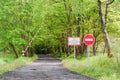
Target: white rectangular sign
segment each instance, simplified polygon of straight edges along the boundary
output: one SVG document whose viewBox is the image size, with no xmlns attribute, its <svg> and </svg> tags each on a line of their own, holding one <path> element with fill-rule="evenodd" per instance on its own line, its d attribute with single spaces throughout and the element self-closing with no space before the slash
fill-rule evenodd
<svg viewBox="0 0 120 80">
<path fill-rule="evenodd" d="M 78 37 L 68 37 L 68 45 L 71 46 L 80 46 L 81 45 L 80 42 L 80 38 Z"/>
</svg>

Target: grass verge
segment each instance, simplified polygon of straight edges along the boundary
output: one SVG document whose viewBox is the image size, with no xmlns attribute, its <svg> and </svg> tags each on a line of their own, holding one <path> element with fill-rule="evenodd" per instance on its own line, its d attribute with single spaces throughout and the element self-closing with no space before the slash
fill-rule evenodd
<svg viewBox="0 0 120 80">
<path fill-rule="evenodd" d="M 62 61 L 65 67 L 72 71 L 77 72 L 77 73 L 92 77 L 98 80 L 120 80 L 120 66 L 117 59 L 115 58 L 117 57 L 109 58 L 108 57 L 104 55 L 92 56 L 90 58 L 90 65 L 88 65 L 88 59 L 84 56 L 77 59 L 75 59 L 74 60 L 73 55 L 70 56 Z"/>
<path fill-rule="evenodd" d="M 20 68 L 21 67 L 29 64 L 36 60 L 38 58 L 37 55 L 35 55 L 32 57 L 20 57 L 16 59 L 14 56 L 15 55 L 8 54 L 7 55 L 1 56 L 0 57 L 0 74 L 2 74 L 6 72 L 11 71 L 17 68 Z"/>
</svg>

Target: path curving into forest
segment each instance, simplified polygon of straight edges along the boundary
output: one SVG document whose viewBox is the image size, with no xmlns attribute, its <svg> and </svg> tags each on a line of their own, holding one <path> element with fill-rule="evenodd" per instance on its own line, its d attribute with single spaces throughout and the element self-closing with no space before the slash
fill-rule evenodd
<svg viewBox="0 0 120 80">
<path fill-rule="evenodd" d="M 27 66 L 17 69 L 13 71 L 8 72 L 0 76 L 0 80 L 94 80 L 94 79 L 81 75 L 79 75 L 68 70 L 64 68 L 60 60 L 56 58 L 52 57 L 48 55 L 40 55 L 40 58 L 31 64 Z"/>
</svg>

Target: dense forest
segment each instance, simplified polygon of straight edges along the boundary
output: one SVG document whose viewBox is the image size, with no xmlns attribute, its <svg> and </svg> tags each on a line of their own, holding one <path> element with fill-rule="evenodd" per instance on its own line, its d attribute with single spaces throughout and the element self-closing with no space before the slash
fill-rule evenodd
<svg viewBox="0 0 120 80">
<path fill-rule="evenodd" d="M 74 46 L 68 46 L 68 37 L 80 37 L 80 40 L 81 46 L 76 46 L 75 49 L 76 50 L 75 55 L 76 60 L 82 61 L 81 57 L 85 57 L 88 50 L 87 46 L 84 42 L 83 39 L 86 34 L 92 34 L 95 38 L 94 44 L 91 46 L 89 46 L 90 53 L 91 59 L 95 59 L 93 61 L 98 61 L 100 60 L 95 60 L 98 58 L 93 58 L 93 56 L 102 56 L 101 62 L 96 62 L 95 65 L 99 64 L 100 71 L 96 70 L 94 70 L 97 72 L 101 74 L 100 70 L 101 71 L 107 73 L 107 75 L 111 76 L 110 73 L 111 73 L 110 69 L 114 71 L 117 76 L 117 78 L 115 75 L 115 79 L 109 78 L 105 78 L 105 80 L 114 80 L 118 80 L 119 72 L 120 60 L 119 49 L 120 41 L 119 43 L 120 37 L 120 0 L 0 0 L 0 55 L 3 55 L 7 57 L 7 55 L 14 57 L 15 59 L 19 59 L 18 62 L 24 59 L 23 56 L 32 58 L 32 57 L 35 53 L 38 54 L 51 54 L 58 57 L 61 57 L 66 60 L 62 62 L 68 68 L 70 67 L 70 70 L 75 71 L 76 71 L 78 67 L 74 68 L 70 66 L 76 65 L 77 66 L 74 62 L 72 63 L 71 59 L 71 55 L 73 59 Z M 89 74 L 93 77 L 100 77 L 102 76 L 98 74 L 94 75 L 93 76 L 92 73 Z M 102 66 L 105 65 L 105 69 L 104 68 L 100 68 Z M 89 73 L 89 70 L 84 73 L 85 74 Z M 116 62 L 112 62 L 112 58 Z M 23 62 L 27 61 L 26 58 Z M 87 68 L 83 67 L 83 70 Z M 104 70 L 104 69 L 108 70 L 108 72 Z M 79 73 L 83 73 L 84 71 L 82 72 L 77 72 Z M 97 67 L 96 66 L 93 68 L 95 69 Z M 99 78 L 101 79 L 99 80 L 104 80 L 104 79 Z M 104 56 L 108 56 L 107 58 Z M 7 61 L 3 59 L 3 61 Z M 70 60 L 71 62 L 70 64 L 69 62 Z M 114 64 L 108 63 L 110 62 Z M 94 71 L 90 71 L 90 72 L 94 72 Z M 0 62 L 2 59 L 1 57 Z M 78 63 L 79 64 L 83 62 Z"/>
<path fill-rule="evenodd" d="M 86 51 L 86 46 L 83 42 L 84 35 L 89 34 L 93 34 L 95 37 L 95 42 L 93 46 L 92 48 L 91 46 L 91 50 L 95 56 L 97 52 L 102 52 L 103 50 L 103 53 L 108 52 L 108 56 L 112 56 L 110 41 L 109 37 L 119 37 L 120 30 L 119 29 L 119 24 L 120 16 L 119 18 L 120 10 L 119 0 L 91 0 L 60 0 L 34 0 L 36 1 L 30 0 L 1 0 L 0 7 L 0 30 L 1 28 L 0 35 L 0 42 L 1 46 L 0 47 L 0 51 L 3 53 L 14 53 L 17 57 L 23 53 L 26 53 L 22 55 L 29 56 L 31 56 L 34 51 L 38 53 L 56 53 L 60 55 L 61 57 L 61 53 L 65 53 L 67 55 L 72 52 L 72 47 L 68 46 L 67 42 L 67 38 L 70 37 L 80 37 L 81 39 L 81 46 L 77 47 L 76 48 L 76 54 L 84 54 Z"/>
</svg>

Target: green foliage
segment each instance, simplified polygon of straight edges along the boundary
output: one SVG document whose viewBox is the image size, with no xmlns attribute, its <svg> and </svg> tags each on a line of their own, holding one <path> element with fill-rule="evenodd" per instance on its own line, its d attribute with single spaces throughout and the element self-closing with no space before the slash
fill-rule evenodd
<svg viewBox="0 0 120 80">
<path fill-rule="evenodd" d="M 21 1 L 23 2 L 14 0 L 8 1 L 10 0 L 6 0 L 2 1 L 0 13 L 0 24 L 1 22 L 0 27 L 1 31 L 0 32 L 1 36 L 0 37 L 0 41 L 1 45 L 0 50 L 5 52 L 13 50 L 12 47 L 10 49 L 10 43 L 14 45 L 13 46 L 15 49 L 17 53 L 21 53 L 23 49 L 24 49 L 26 45 L 27 46 L 29 42 L 32 38 L 35 33 L 35 30 L 39 28 L 38 26 L 36 27 L 34 27 L 33 22 L 33 5 L 32 0 L 26 1 Z"/>
<path fill-rule="evenodd" d="M 108 31 L 110 35 L 111 33 L 111 35 L 116 37 L 120 37 L 119 33 L 120 35 L 120 26 L 119 28 L 120 22 L 120 10 L 119 5 L 120 1 L 119 0 L 115 0 L 115 1 L 110 7 L 108 11 L 109 11 L 108 16 Z"/>
<path fill-rule="evenodd" d="M 0 33 L 1 34 L 0 39 L 0 43 L 2 47 L 0 47 L 0 50 L 3 51 L 7 52 L 7 50 L 13 50 L 10 47 L 9 43 L 13 44 L 17 52 L 20 53 L 28 44 L 37 31 L 38 31 L 40 27 L 41 29 L 35 40 L 33 45 L 32 46 L 43 43 L 44 41 L 46 42 L 46 46 L 52 49 L 53 51 L 51 52 L 60 51 L 64 53 L 67 53 L 68 46 L 67 45 L 67 37 L 80 35 L 81 39 L 83 38 L 85 34 L 90 33 L 94 35 L 97 43 L 99 44 L 103 41 L 102 37 L 100 20 L 98 8 L 98 4 L 96 0 L 64 0 L 56 0 L 58 1 L 50 0 L 34 0 L 36 1 L 30 0 L 21 0 L 23 1 L 17 0 L 1 0 L 0 7 Z M 111 35 L 116 35 L 119 34 L 119 11 L 120 13 L 118 6 L 119 8 L 119 0 L 116 0 L 115 3 L 110 6 L 109 9 L 108 18 L 109 16 L 108 23 L 108 30 Z M 80 29 L 80 33 L 76 30 L 79 25 Z M 58 47 L 63 49 L 61 50 L 56 50 L 58 49 Z M 43 46 L 44 44 L 40 45 Z M 54 48 L 54 49 L 51 48 L 55 47 Z M 117 34 L 112 34 L 115 33 Z M 82 46 L 84 45 L 83 43 Z"/>
</svg>

